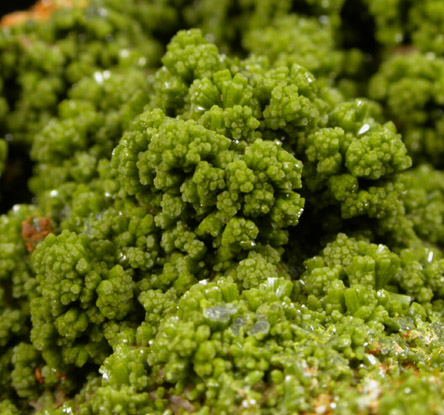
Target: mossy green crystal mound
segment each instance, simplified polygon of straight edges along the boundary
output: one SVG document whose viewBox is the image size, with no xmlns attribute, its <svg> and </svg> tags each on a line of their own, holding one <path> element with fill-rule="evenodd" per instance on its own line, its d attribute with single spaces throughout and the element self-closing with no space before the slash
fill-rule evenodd
<svg viewBox="0 0 444 415">
<path fill-rule="evenodd" d="M 277 414 L 378 415 L 444 414 L 444 268 L 443 107 L 443 78 L 439 2 L 379 1 L 253 0 L 211 2 L 179 0 L 92 0 L 55 8 L 43 16 L 34 12 L 0 32 L 0 167 L 2 187 L 14 188 L 18 157 L 28 157 L 32 166 L 27 188 L 33 198 L 26 204 L 14 204 L 14 195 L 2 190 L 2 203 L 13 207 L 0 216 L 0 414 L 159 415 L 273 415 Z"/>
</svg>

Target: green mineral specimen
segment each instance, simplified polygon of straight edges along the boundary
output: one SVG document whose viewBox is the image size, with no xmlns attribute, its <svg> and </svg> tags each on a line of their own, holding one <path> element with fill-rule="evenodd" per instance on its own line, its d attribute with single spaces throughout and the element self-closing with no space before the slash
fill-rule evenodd
<svg viewBox="0 0 444 415">
<path fill-rule="evenodd" d="M 29 12 L 4 19 L 0 29 L 0 340 L 0 415 L 184 415 L 314 415 L 444 415 L 444 14 L 442 1 L 380 0 L 200 0 L 114 0 L 64 1 L 46 0 Z"/>
</svg>

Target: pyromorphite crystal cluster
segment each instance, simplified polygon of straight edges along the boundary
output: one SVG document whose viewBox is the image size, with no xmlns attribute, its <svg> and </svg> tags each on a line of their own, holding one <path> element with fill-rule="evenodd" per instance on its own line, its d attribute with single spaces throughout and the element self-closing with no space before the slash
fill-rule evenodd
<svg viewBox="0 0 444 415">
<path fill-rule="evenodd" d="M 0 34 L 0 169 L 2 188 L 0 226 L 0 415 L 177 415 L 193 413 L 197 415 L 444 415 L 444 118 L 444 10 L 442 1 L 316 0 L 132 0 L 46 1 L 29 12 L 4 19 Z"/>
</svg>

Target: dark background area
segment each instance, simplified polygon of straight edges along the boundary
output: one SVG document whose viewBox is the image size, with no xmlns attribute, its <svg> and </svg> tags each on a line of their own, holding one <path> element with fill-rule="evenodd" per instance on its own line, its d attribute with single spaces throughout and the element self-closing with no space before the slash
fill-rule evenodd
<svg viewBox="0 0 444 415">
<path fill-rule="evenodd" d="M 0 15 L 2 15 L 16 11 L 21 10 L 25 10 L 35 3 L 35 0 L 0 0 Z"/>
<path fill-rule="evenodd" d="M 22 191 L 17 189 L 27 189 L 27 181 L 32 171 L 32 165 L 27 155 L 27 151 L 16 146 L 10 146 L 8 150 L 8 162 L 4 172 L 1 176 L 0 183 L 1 194 L 0 203 L 0 213 L 6 213 L 14 204 L 30 202 L 31 196 L 27 190 Z M 37 0 L 0 0 L 0 17 L 6 14 L 16 11 L 26 10 L 34 4 Z"/>
</svg>

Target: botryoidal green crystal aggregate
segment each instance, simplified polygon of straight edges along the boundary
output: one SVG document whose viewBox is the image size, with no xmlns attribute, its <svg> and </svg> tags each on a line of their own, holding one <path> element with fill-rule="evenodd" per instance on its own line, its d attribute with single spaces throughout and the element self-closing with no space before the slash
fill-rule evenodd
<svg viewBox="0 0 444 415">
<path fill-rule="evenodd" d="M 46 21 L 33 18 L 0 30 L 0 165 L 2 213 L 0 217 L 0 415 L 176 415 L 193 413 L 199 415 L 444 415 L 444 63 L 444 4 L 437 0 L 223 0 L 91 0 L 74 7 L 56 8 Z M 16 185 L 25 167 L 30 171 L 26 185 Z M 27 201 L 15 197 L 14 186 Z"/>
</svg>

